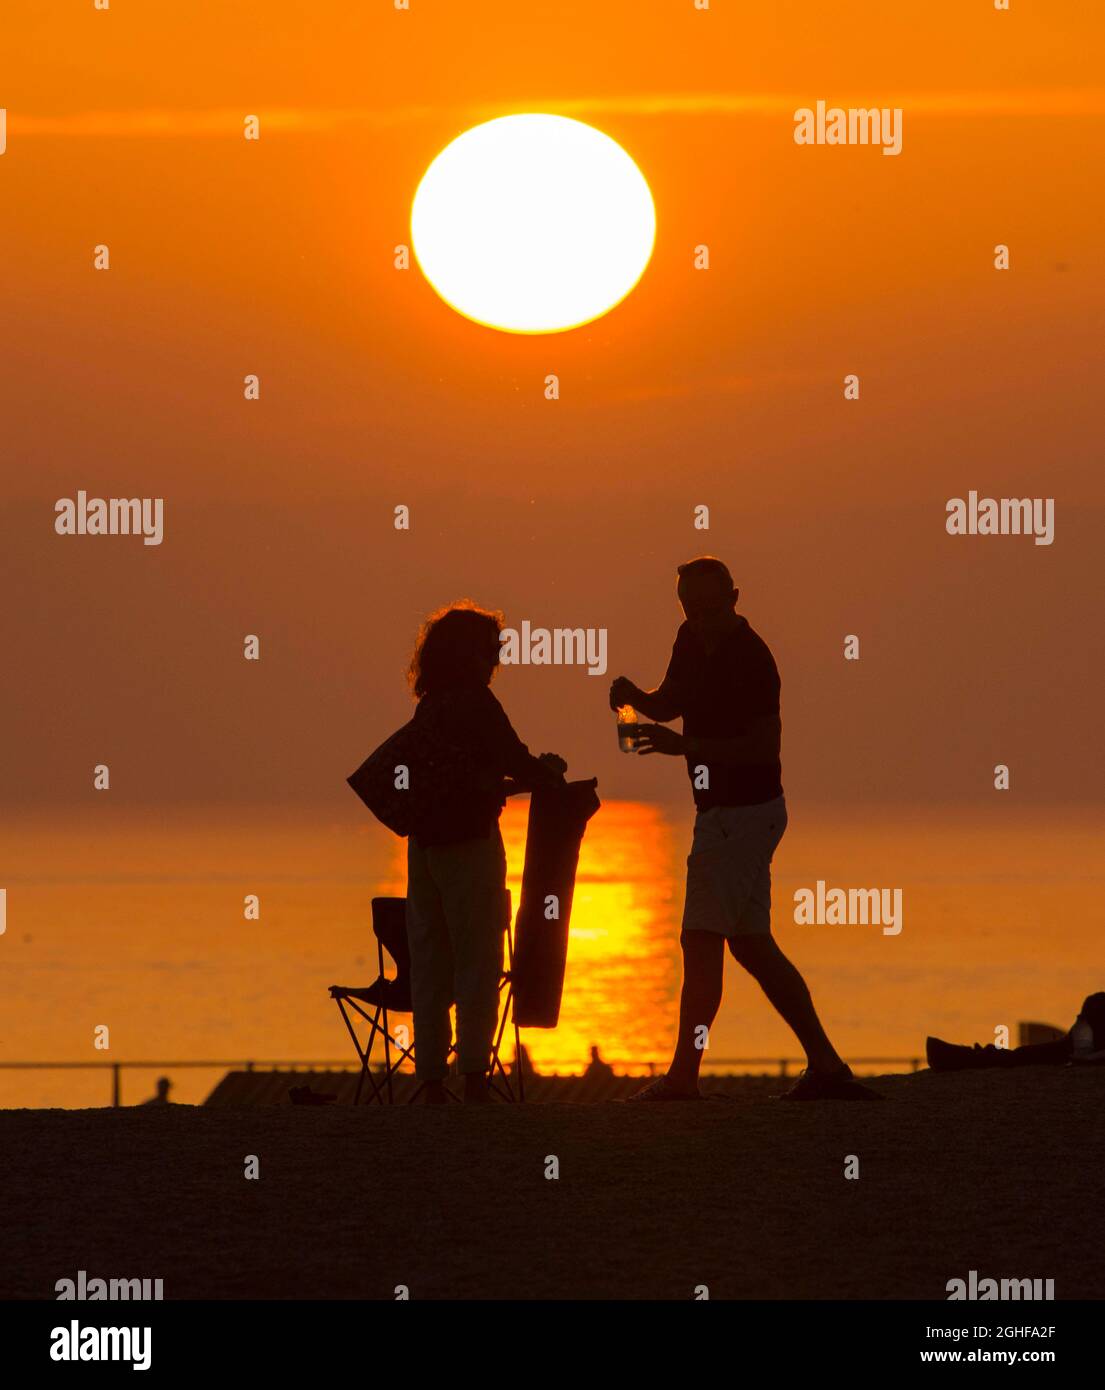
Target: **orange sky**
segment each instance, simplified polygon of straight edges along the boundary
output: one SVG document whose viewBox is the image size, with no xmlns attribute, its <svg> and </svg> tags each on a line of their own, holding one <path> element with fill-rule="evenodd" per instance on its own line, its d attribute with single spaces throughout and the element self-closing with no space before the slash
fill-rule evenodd
<svg viewBox="0 0 1105 1390">
<path fill-rule="evenodd" d="M 1022 802 L 1101 801 L 1101 541 L 1105 512 L 1100 455 L 1105 15 L 1073 0 L 1014 0 L 1007 14 L 980 0 L 915 5 L 788 3 L 594 0 L 376 3 L 193 3 L 175 6 L 7 0 L 0 94 L 9 116 L 0 172 L 5 363 L 0 378 L 4 468 L 0 794 L 8 806 L 82 804 L 99 761 L 127 801 L 354 805 L 341 779 L 408 711 L 401 673 L 422 612 L 463 594 L 540 625 L 607 627 L 612 673 L 658 681 L 674 634 L 673 565 L 705 548 L 729 559 L 749 617 L 776 650 L 784 685 L 784 779 L 789 793 L 821 801 L 969 801 L 990 798 L 992 765 L 1007 761 Z M 527 339 L 478 327 L 444 306 L 417 272 L 392 269 L 418 177 L 447 141 L 478 120 L 519 110 L 561 111 L 595 123 L 624 144 L 650 182 L 659 215 L 655 257 L 636 291 L 608 317 L 567 334 Z M 602 681 L 573 668 L 506 670 L 497 691 L 524 737 L 621 796 L 684 797 L 678 764 L 618 757 Z M 165 544 L 54 536 L 54 502 L 82 488 L 92 495 L 165 497 Z M 818 101 L 904 108 L 903 154 L 794 145 L 793 110 Z M 946 536 L 945 502 L 974 488 L 987 495 L 1055 497 L 1056 543 Z M 244 633 L 262 636 L 261 663 L 241 660 Z M 1012 271 L 993 271 L 994 243 L 1011 245 Z M 842 661 L 844 634 L 861 636 L 861 662 Z M 92 246 L 111 246 L 111 271 L 92 271 Z M 242 376 L 261 375 L 261 401 L 242 400 Z M 842 400 L 844 373 L 861 375 L 861 400 Z M 261 141 L 241 139 L 244 114 L 261 116 Z M 394 532 L 392 507 L 411 506 L 412 531 Z M 710 533 L 691 529 L 698 503 L 711 506 Z M 560 375 L 561 401 L 542 399 L 546 373 Z M 695 273 L 691 251 L 704 241 L 713 267 Z"/>
</svg>

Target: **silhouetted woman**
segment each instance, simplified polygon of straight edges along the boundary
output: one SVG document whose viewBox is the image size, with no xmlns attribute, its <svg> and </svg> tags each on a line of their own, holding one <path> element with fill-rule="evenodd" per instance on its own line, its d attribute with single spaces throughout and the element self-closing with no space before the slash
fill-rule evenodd
<svg viewBox="0 0 1105 1390">
<path fill-rule="evenodd" d="M 559 782 L 567 765 L 554 754 L 531 756 L 488 686 L 499 664 L 502 616 L 464 602 L 437 612 L 422 625 L 408 675 L 418 703 L 413 727 L 424 734 L 425 763 L 411 775 L 431 779 L 431 796 L 419 796 L 420 812 L 408 841 L 407 927 L 410 945 L 417 1078 L 426 1083 L 423 1097 L 429 1103 L 444 1101 L 450 1033 L 449 1008 L 456 1001 L 458 1066 L 465 1079 L 464 1100 L 474 1103 L 488 1100 L 487 1076 L 495 1027 L 507 913 L 505 853 L 498 823 L 505 801 L 505 778 L 523 789 Z"/>
</svg>

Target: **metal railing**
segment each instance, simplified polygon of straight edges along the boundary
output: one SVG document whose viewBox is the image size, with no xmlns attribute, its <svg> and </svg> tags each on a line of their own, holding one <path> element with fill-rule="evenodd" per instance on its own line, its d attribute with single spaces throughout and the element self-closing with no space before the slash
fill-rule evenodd
<svg viewBox="0 0 1105 1390">
<path fill-rule="evenodd" d="M 110 1062 L 86 1061 L 0 1061 L 0 1070 L 112 1070 L 112 1106 L 121 1106 L 121 1070 L 128 1068 L 134 1070 L 160 1070 L 192 1068 L 220 1069 L 253 1071 L 258 1068 L 276 1070 L 285 1068 L 291 1071 L 321 1067 L 350 1068 L 349 1058 L 287 1061 L 255 1060 L 166 1060 Z"/>
<path fill-rule="evenodd" d="M 268 1070 L 308 1071 L 323 1068 L 351 1071 L 356 1069 L 349 1058 L 332 1059 L 263 1060 L 259 1059 L 202 1060 L 70 1061 L 0 1061 L 0 1070 L 110 1070 L 112 1074 L 112 1107 L 121 1107 L 121 1074 L 124 1069 L 154 1071 L 189 1069 Z M 727 1066 L 774 1068 L 778 1077 L 787 1078 L 793 1065 L 801 1069 L 805 1059 L 791 1057 L 775 1058 L 726 1058 L 709 1058 L 704 1064 L 711 1069 Z M 907 1066 L 915 1073 L 922 1066 L 922 1059 L 915 1057 L 858 1057 L 850 1060 L 849 1065 L 856 1066 L 886 1065 Z M 647 1068 L 647 1074 L 652 1077 L 663 1063 L 635 1060 L 619 1063 L 619 1068 L 637 1066 Z M 762 1074 L 773 1074 L 766 1069 Z"/>
</svg>

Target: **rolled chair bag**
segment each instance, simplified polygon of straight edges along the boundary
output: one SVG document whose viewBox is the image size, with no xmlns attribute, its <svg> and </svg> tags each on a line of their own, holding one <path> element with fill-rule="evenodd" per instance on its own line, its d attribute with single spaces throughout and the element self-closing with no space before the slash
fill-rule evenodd
<svg viewBox="0 0 1105 1390">
<path fill-rule="evenodd" d="M 558 1021 L 567 960 L 569 927 L 580 848 L 586 824 L 600 807 L 595 778 L 536 790 L 531 797 L 521 895 L 515 931 L 513 980 L 514 994 L 514 1019 L 519 1027 L 555 1028 Z"/>
</svg>

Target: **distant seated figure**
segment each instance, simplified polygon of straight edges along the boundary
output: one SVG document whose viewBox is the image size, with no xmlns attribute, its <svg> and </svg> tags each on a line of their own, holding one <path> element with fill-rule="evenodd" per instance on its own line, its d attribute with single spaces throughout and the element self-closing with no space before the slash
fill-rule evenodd
<svg viewBox="0 0 1105 1390">
<path fill-rule="evenodd" d="M 156 1092 L 155 1096 L 142 1103 L 144 1105 L 166 1105 L 170 1103 L 169 1098 L 169 1093 L 172 1084 L 170 1078 L 163 1077 L 158 1079 Z"/>
<path fill-rule="evenodd" d="M 516 1052 L 514 1060 L 508 1071 L 513 1075 L 520 1075 L 524 1078 L 535 1076 L 536 1073 L 527 1049 L 524 1044 L 519 1043 Z"/>
<path fill-rule="evenodd" d="M 592 1045 L 590 1049 L 590 1061 L 584 1072 L 585 1077 L 613 1077 L 614 1073 L 612 1066 L 601 1058 L 598 1046 Z"/>
<path fill-rule="evenodd" d="M 1041 1065 L 1064 1065 L 1070 1062 L 1089 1063 L 1105 1061 L 1105 991 L 1087 997 L 1075 1022 L 1069 1032 L 1053 1040 L 1024 1045 L 1013 1049 L 999 1048 L 992 1044 L 967 1046 L 952 1044 L 931 1036 L 926 1039 L 926 1053 L 930 1069 L 943 1071 Z"/>
</svg>

